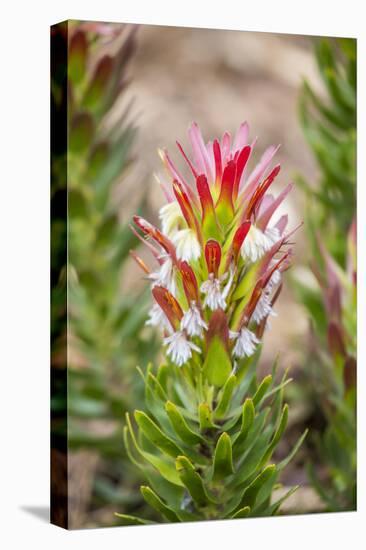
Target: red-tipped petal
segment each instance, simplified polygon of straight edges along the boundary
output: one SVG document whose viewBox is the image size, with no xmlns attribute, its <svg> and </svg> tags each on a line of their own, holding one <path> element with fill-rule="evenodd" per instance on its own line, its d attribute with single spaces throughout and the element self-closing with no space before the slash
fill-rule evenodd
<svg viewBox="0 0 366 550">
<path fill-rule="evenodd" d="M 199 196 L 201 204 L 202 210 L 202 226 L 203 234 L 205 238 L 211 238 L 220 239 L 220 231 L 217 222 L 216 214 L 212 197 L 209 185 L 207 179 L 205 175 L 199 175 L 196 181 L 197 189 Z"/>
<path fill-rule="evenodd" d="M 235 201 L 238 195 L 239 190 L 239 186 L 242 175 L 251 153 L 251 146 L 245 146 L 240 152 L 237 157 L 236 162 L 237 166 L 236 171 L 235 181 L 233 191 L 233 200 Z"/>
<path fill-rule="evenodd" d="M 176 179 L 173 183 L 173 190 L 176 198 L 180 206 L 183 215 L 189 227 L 196 232 L 198 239 L 202 244 L 202 238 L 200 224 L 199 224 L 195 215 L 190 201 L 182 186 Z"/>
<path fill-rule="evenodd" d="M 274 168 L 266 179 L 258 186 L 253 195 L 246 210 L 245 218 L 248 220 L 258 207 L 264 195 L 280 171 L 280 165 L 274 166 Z"/>
<path fill-rule="evenodd" d="M 135 223 L 142 231 L 146 235 L 150 237 L 162 247 L 171 257 L 173 261 L 176 261 L 175 248 L 174 244 L 165 236 L 161 232 L 161 231 L 154 226 L 143 218 L 139 216 L 135 215 L 133 219 Z"/>
<path fill-rule="evenodd" d="M 216 204 L 216 212 L 218 219 L 221 224 L 226 225 L 230 222 L 234 214 L 233 197 L 233 189 L 235 181 L 236 168 L 236 164 L 233 160 L 228 162 L 225 168 L 223 173 L 220 194 Z"/>
<path fill-rule="evenodd" d="M 240 225 L 235 234 L 233 238 L 232 247 L 232 253 L 234 257 L 235 261 L 236 260 L 239 254 L 242 245 L 249 231 L 251 226 L 251 222 L 249 221 L 245 221 Z"/>
<path fill-rule="evenodd" d="M 189 197 L 194 204 L 196 200 L 194 193 L 189 184 L 188 184 L 172 162 L 166 150 L 159 150 L 159 153 L 164 164 L 169 174 L 173 179 L 178 181 L 185 190 Z"/>
<path fill-rule="evenodd" d="M 195 168 L 190 160 L 186 154 L 183 148 L 179 142 L 177 140 L 176 143 L 182 155 L 183 156 L 192 172 L 193 175 L 196 179 L 198 176 L 198 174 Z"/>
<path fill-rule="evenodd" d="M 196 181 L 197 189 L 201 203 L 203 220 L 210 214 L 214 213 L 214 205 L 209 185 L 206 176 L 203 174 L 197 177 Z"/>
<path fill-rule="evenodd" d="M 159 263 L 162 263 L 162 260 L 158 258 L 161 256 L 161 252 L 150 242 L 143 238 L 135 229 L 131 224 L 129 227 L 133 233 L 143 244 L 149 248 L 153 255 Z"/>
<path fill-rule="evenodd" d="M 205 246 L 205 257 L 208 270 L 209 273 L 213 273 L 217 277 L 220 264 L 221 260 L 221 249 L 220 245 L 216 240 L 210 239 Z"/>
<path fill-rule="evenodd" d="M 213 143 L 213 151 L 215 163 L 215 183 L 218 187 L 220 183 L 222 178 L 222 158 L 220 144 L 219 142 L 216 138 Z"/>
<path fill-rule="evenodd" d="M 173 188 L 174 194 L 180 206 L 183 215 L 188 225 L 191 229 L 195 229 L 195 218 L 192 207 L 187 194 L 185 192 L 181 184 L 175 179 L 173 183 Z"/>
<path fill-rule="evenodd" d="M 152 293 L 154 298 L 165 314 L 172 326 L 173 330 L 179 330 L 180 322 L 183 316 L 183 312 L 178 302 L 175 298 L 166 288 L 159 286 L 154 286 L 152 289 Z"/>
<path fill-rule="evenodd" d="M 185 260 L 180 263 L 180 272 L 181 272 L 184 291 L 188 301 L 190 302 L 193 300 L 199 303 L 199 296 L 197 280 L 193 270 L 190 266 Z"/>
</svg>

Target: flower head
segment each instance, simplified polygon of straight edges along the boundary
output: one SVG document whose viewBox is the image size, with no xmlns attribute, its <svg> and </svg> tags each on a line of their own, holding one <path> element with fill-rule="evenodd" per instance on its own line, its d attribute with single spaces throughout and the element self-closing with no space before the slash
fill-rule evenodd
<svg viewBox="0 0 366 550">
<path fill-rule="evenodd" d="M 186 179 L 165 150 L 159 151 L 170 182 L 161 184 L 168 202 L 160 210 L 161 230 L 137 216 L 133 219 L 143 235 L 138 235 L 148 246 L 159 267 L 151 269 L 134 253 L 133 257 L 147 274 L 152 284 L 152 292 L 156 303 L 151 310 L 148 324 L 159 325 L 164 331 L 167 354 L 174 363 L 181 366 L 192 359 L 192 350 L 203 353 L 212 337 L 213 327 L 221 327 L 217 337 L 224 339 L 225 348 L 234 360 L 253 355 L 269 316 L 275 315 L 272 306 L 280 291 L 281 274 L 290 264 L 289 234 L 285 234 L 288 218 L 286 214 L 273 221 L 276 212 L 292 188 L 289 184 L 276 197 L 270 193 L 272 184 L 280 171 L 280 165 L 269 168 L 278 148 L 271 146 L 265 151 L 257 165 L 250 172 L 249 165 L 255 143 L 248 142 L 249 128 L 247 122 L 241 125 L 233 141 L 228 133 L 206 144 L 197 125 L 193 122 L 188 133 L 192 154 L 191 159 L 177 141 L 178 148 L 192 176 Z"/>
</svg>

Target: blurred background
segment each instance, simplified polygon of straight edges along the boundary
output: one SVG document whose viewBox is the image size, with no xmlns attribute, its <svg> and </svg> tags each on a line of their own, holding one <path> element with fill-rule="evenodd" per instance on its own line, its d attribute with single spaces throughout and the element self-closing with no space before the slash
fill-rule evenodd
<svg viewBox="0 0 366 550">
<path fill-rule="evenodd" d="M 150 299 L 141 272 L 128 254 L 129 249 L 138 246 L 128 227 L 132 215 L 138 211 L 153 222 L 158 222 L 157 213 L 164 200 L 153 173 L 166 177 L 156 149 L 166 147 L 173 158 L 180 162 L 175 143 L 176 138 L 187 148 L 187 128 L 193 120 L 199 123 L 206 141 L 227 131 L 234 134 L 240 123 L 247 120 L 251 128 L 250 139 L 259 136 L 252 166 L 269 145 L 282 144 L 276 157 L 282 168 L 275 192 L 293 180 L 297 184 L 285 203 L 292 229 L 306 219 L 308 206 L 321 199 L 309 191 L 322 185 L 324 166 L 320 161 L 314 132 L 306 132 L 307 100 L 317 97 L 311 108 L 317 108 L 330 94 L 315 51 L 321 52 L 321 39 L 302 36 L 153 26 L 143 25 L 139 27 L 99 23 L 70 22 L 66 28 L 55 30 L 69 43 L 69 117 L 70 149 L 68 158 L 70 223 L 69 280 L 70 292 L 68 436 L 71 452 L 69 462 L 69 526 L 74 528 L 113 525 L 113 511 L 133 513 L 143 506 L 137 489 L 139 482 L 136 471 L 126 458 L 121 435 L 125 411 L 139 406 L 143 398 L 136 364 L 144 369 L 149 360 L 158 360 L 159 340 L 144 324 Z M 319 284 L 309 268 L 314 253 L 307 229 L 299 228 L 295 238 L 294 275 L 289 276 L 276 308 L 278 314 L 266 336 L 261 362 L 263 373 L 270 367 L 276 354 L 281 353 L 281 368 L 291 368 L 290 375 L 297 380 L 297 387 L 288 397 L 293 403 L 287 446 L 291 445 L 309 420 L 321 431 L 325 426 L 324 415 L 315 411 L 306 370 L 311 339 L 312 314 L 301 290 L 303 284 L 313 289 Z M 326 506 L 305 473 L 305 463 L 315 447 L 311 443 L 303 449 L 284 483 L 300 483 L 304 486 L 288 503 L 288 513 L 299 513 L 324 510 Z M 61 369 L 66 368 L 65 360 L 55 353 L 52 366 Z M 54 336 L 55 342 L 65 341 L 62 325 Z M 56 399 L 53 404 L 62 416 L 66 406 Z M 342 127 L 355 130 L 355 121 L 349 117 Z M 305 99 L 304 80 L 311 92 Z M 325 479 L 322 466 L 317 464 L 321 479 Z M 352 108 L 341 110 L 345 118 Z M 63 285 L 60 276 L 55 287 Z M 53 177 L 57 183 L 57 172 L 54 168 Z M 347 214 L 349 227 L 353 216 Z M 340 77 L 347 80 L 346 71 Z"/>
</svg>

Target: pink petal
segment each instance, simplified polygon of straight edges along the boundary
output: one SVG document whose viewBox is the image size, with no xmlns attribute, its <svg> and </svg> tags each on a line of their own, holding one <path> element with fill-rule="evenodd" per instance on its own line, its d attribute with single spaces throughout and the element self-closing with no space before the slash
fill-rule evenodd
<svg viewBox="0 0 366 550">
<path fill-rule="evenodd" d="M 245 188 L 243 191 L 243 197 L 246 198 L 250 197 L 259 181 L 265 173 L 269 166 L 274 156 L 278 150 L 280 146 L 269 146 L 263 154 L 259 162 L 249 176 L 246 183 Z"/>
<path fill-rule="evenodd" d="M 173 180 L 177 180 L 184 188 L 189 197 L 193 203 L 197 205 L 197 199 L 192 189 L 177 169 L 171 160 L 166 150 L 163 150 L 161 153 L 163 161 L 165 165 Z"/>
<path fill-rule="evenodd" d="M 209 156 L 203 139 L 202 134 L 197 124 L 194 121 L 188 131 L 188 132 L 191 143 L 194 156 L 198 169 L 201 174 L 205 174 L 210 182 L 213 182 L 213 176 L 210 165 Z"/>
<path fill-rule="evenodd" d="M 285 189 L 279 194 L 277 198 L 272 201 L 267 207 L 263 204 L 264 200 L 262 202 L 259 217 L 257 224 L 259 228 L 263 231 L 265 230 L 272 216 L 276 210 L 286 197 L 293 187 L 293 183 L 287 185 Z"/>
<path fill-rule="evenodd" d="M 225 132 L 222 138 L 221 144 L 222 158 L 223 164 L 225 164 L 229 158 L 230 153 L 231 141 L 231 135 L 227 132 Z"/>
<path fill-rule="evenodd" d="M 287 226 L 288 222 L 288 215 L 286 214 L 282 216 L 281 217 L 275 225 L 275 226 L 278 230 L 281 236 L 282 236 Z"/>
<path fill-rule="evenodd" d="M 241 150 L 248 142 L 249 132 L 249 126 L 246 121 L 240 125 L 240 126 L 235 137 L 233 148 L 233 151 L 236 152 L 237 150 Z"/>
</svg>

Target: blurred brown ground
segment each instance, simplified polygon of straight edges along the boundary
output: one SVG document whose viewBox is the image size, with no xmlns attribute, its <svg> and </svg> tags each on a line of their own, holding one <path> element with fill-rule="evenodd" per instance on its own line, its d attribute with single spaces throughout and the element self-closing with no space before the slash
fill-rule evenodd
<svg viewBox="0 0 366 550">
<path fill-rule="evenodd" d="M 134 99 L 133 112 L 138 113 L 136 120 L 139 129 L 135 146 L 137 162 L 126 181 L 121 185 L 122 215 L 125 220 L 130 218 L 142 196 L 148 201 L 150 218 L 157 222 L 157 212 L 164 200 L 152 174 L 165 174 L 156 150 L 166 146 L 174 159 L 183 166 L 175 145 L 176 138 L 187 146 L 187 128 L 192 121 L 198 121 L 207 142 L 227 130 L 234 134 L 241 121 L 247 120 L 251 129 L 250 138 L 258 136 L 255 159 L 271 144 L 282 144 L 274 162 L 281 162 L 282 170 L 274 191 L 281 189 L 299 173 L 312 182 L 316 179 L 315 165 L 304 139 L 299 123 L 297 108 L 302 79 L 306 77 L 317 92 L 322 91 L 313 53 L 314 38 L 291 35 L 153 26 L 143 25 L 138 31 L 138 50 L 130 70 L 131 84 L 122 104 L 116 109 L 123 109 L 129 100 Z M 307 328 L 307 317 L 295 300 L 287 285 L 277 305 L 278 317 L 272 320 L 272 329 L 266 333 L 263 364 L 271 363 L 274 353 L 281 352 L 283 367 L 298 364 Z M 283 209 L 290 214 L 289 227 L 294 228 L 303 218 L 303 202 L 300 190 L 294 188 Z M 123 290 L 146 284 L 132 261 L 129 270 L 124 273 Z M 305 230 L 301 229 L 296 233 L 295 264 L 303 262 L 306 255 Z"/>
</svg>

